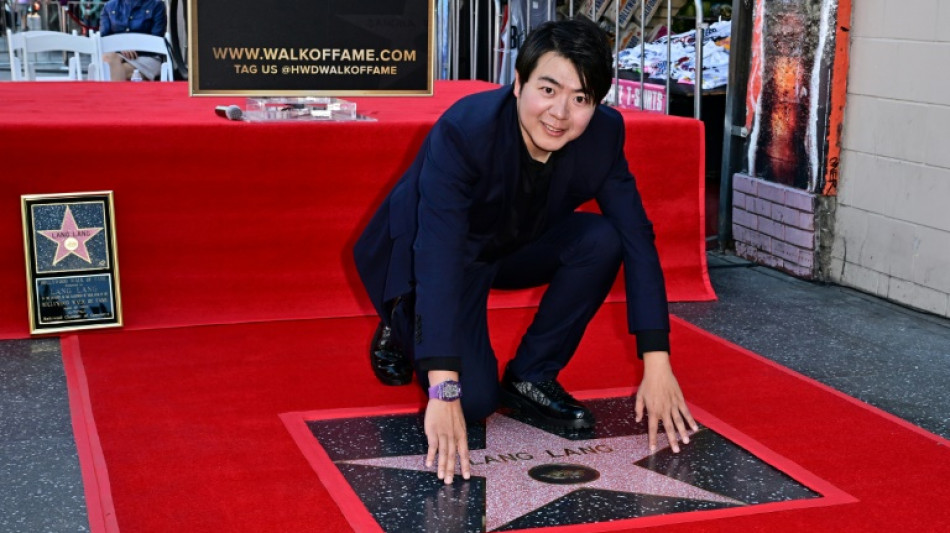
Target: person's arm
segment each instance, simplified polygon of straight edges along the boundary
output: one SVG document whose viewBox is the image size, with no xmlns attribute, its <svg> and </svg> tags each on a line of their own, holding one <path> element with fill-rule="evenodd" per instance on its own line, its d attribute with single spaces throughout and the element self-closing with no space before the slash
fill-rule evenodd
<svg viewBox="0 0 950 533">
<path fill-rule="evenodd" d="M 460 356 L 454 335 L 455 324 L 464 323 L 464 317 L 459 317 L 469 224 L 469 214 L 473 201 L 473 176 L 475 172 L 469 162 L 470 155 L 465 147 L 465 134 L 460 126 L 443 116 L 434 126 L 424 147 L 425 157 L 418 180 L 417 230 L 413 246 L 413 263 L 415 287 L 416 339 L 415 353 L 417 360 Z"/>
<path fill-rule="evenodd" d="M 444 401 L 437 399 L 429 399 L 425 413 L 424 428 L 428 444 L 428 450 L 425 465 L 432 468 L 437 456 L 437 477 L 447 484 L 451 484 L 455 473 L 455 457 L 459 459 L 461 474 L 464 479 L 469 480 L 471 473 L 466 426 L 460 400 Z M 448 380 L 459 381 L 459 373 L 454 371 L 434 370 L 428 372 L 428 381 L 432 386 Z"/>
<path fill-rule="evenodd" d="M 106 36 L 112 34 L 112 23 L 110 13 L 108 9 L 110 4 L 108 2 L 103 9 L 100 14 L 100 22 L 99 31 L 101 36 Z"/>
<path fill-rule="evenodd" d="M 669 315 L 664 279 L 657 252 L 652 224 L 647 216 L 634 180 L 623 152 L 624 132 L 622 118 L 615 114 L 610 117 L 618 123 L 616 143 L 612 148 L 613 165 L 603 188 L 597 196 L 601 210 L 620 232 L 622 240 L 629 332 L 637 335 L 637 350 L 644 363 L 643 379 L 637 391 L 635 408 L 638 423 L 646 411 L 648 418 L 648 437 L 651 450 L 656 450 L 658 424 L 662 422 L 672 450 L 678 452 L 676 431 L 685 444 L 689 441 L 687 427 L 693 430 L 699 429 L 690 413 L 670 363 L 669 346 Z"/>
<path fill-rule="evenodd" d="M 167 27 L 167 15 L 164 2 L 157 2 L 158 6 L 153 12 L 152 24 L 151 29 L 151 34 L 164 38 Z"/>
<path fill-rule="evenodd" d="M 464 148 L 464 136 L 460 128 L 448 120 L 440 120 L 434 127 L 424 147 L 427 151 L 419 179 L 418 227 L 414 245 L 416 336 L 415 352 L 419 368 L 427 372 L 430 385 L 436 385 L 448 379 L 458 381 L 461 364 L 453 326 L 456 322 L 461 300 L 466 235 L 468 231 L 468 214 L 472 199 L 472 169 L 468 166 Z M 456 457 L 460 461 L 462 478 L 469 479 L 470 468 L 466 426 L 460 401 L 446 402 L 435 399 L 426 404 L 425 431 L 428 443 L 427 467 L 438 457 L 438 477 L 448 484 L 454 479 Z"/>
<path fill-rule="evenodd" d="M 605 181 L 597 192 L 596 199 L 601 211 L 618 231 L 622 241 L 624 276 L 627 304 L 628 331 L 632 333 L 647 331 L 669 332 L 670 326 L 665 282 L 656 246 L 653 225 L 647 215 L 634 179 L 623 151 L 625 130 L 622 117 L 614 111 L 606 115 L 608 125 L 598 124 L 598 128 L 615 131 L 613 146 L 602 144 L 603 157 L 611 162 Z"/>
</svg>

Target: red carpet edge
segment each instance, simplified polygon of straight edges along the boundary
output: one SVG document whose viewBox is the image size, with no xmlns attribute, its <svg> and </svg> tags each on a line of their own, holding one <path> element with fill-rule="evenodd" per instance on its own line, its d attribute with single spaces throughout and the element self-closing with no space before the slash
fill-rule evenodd
<svg viewBox="0 0 950 533">
<path fill-rule="evenodd" d="M 88 517 L 91 531 L 95 533 L 117 533 L 119 530 L 112 498 L 108 472 L 95 423 L 89 394 L 88 385 L 79 347 L 79 339 L 75 334 L 61 337 L 61 348 L 67 384 L 72 423 L 86 499 Z"/>
</svg>

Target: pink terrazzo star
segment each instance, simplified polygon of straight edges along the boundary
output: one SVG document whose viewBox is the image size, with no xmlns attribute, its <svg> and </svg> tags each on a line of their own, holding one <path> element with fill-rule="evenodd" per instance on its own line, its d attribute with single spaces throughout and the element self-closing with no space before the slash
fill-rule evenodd
<svg viewBox="0 0 950 533">
<path fill-rule="evenodd" d="M 104 228 L 79 228 L 69 207 L 67 205 L 61 228 L 57 230 L 49 230 L 37 231 L 43 236 L 57 243 L 57 250 L 53 262 L 54 266 L 62 260 L 72 254 L 91 264 L 86 242 L 100 232 Z"/>
<path fill-rule="evenodd" d="M 579 489 L 597 489 L 745 505 L 739 501 L 716 494 L 637 466 L 633 463 L 650 455 L 647 434 L 585 440 L 569 440 L 497 413 L 486 420 L 486 449 L 471 451 L 472 475 L 486 478 L 485 530 L 491 531 Z M 412 470 L 429 470 L 424 465 L 425 454 L 393 457 L 340 461 L 345 463 Z M 530 470 L 541 465 L 568 465 L 547 482 L 537 480 L 528 474 Z M 585 472 L 595 471 L 600 475 L 594 479 L 573 473 L 569 465 L 583 465 Z"/>
</svg>

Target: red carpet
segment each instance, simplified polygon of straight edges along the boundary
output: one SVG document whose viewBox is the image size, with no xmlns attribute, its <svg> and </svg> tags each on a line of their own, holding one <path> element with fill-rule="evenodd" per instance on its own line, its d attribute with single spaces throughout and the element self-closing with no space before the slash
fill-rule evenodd
<svg viewBox="0 0 950 533">
<path fill-rule="evenodd" d="M 352 242 L 384 194 L 410 162 L 428 130 L 442 111 L 465 94 L 494 87 L 484 82 L 438 82 L 432 98 L 357 99 L 360 112 L 376 118 L 375 122 L 325 123 L 248 123 L 228 121 L 213 114 L 214 105 L 236 103 L 241 99 L 189 98 L 184 83 L 128 84 L 0 83 L 0 144 L 8 155 L 0 180 L 0 258 L 0 321 L 0 339 L 28 336 L 27 308 L 19 195 L 114 190 L 120 278 L 127 329 L 366 315 L 372 310 L 357 282 L 351 258 Z M 706 278 L 703 224 L 703 123 L 690 119 L 626 111 L 626 153 L 657 231 L 657 242 L 672 300 L 707 300 L 715 298 Z M 493 297 L 493 307 L 528 305 L 534 301 L 530 292 Z"/>
<path fill-rule="evenodd" d="M 144 331 L 101 332 L 65 337 L 63 345 L 72 406 L 94 531 L 154 532 L 181 531 L 350 531 L 349 525 L 278 417 L 285 412 L 420 403 L 420 392 L 414 387 L 389 388 L 376 384 L 363 353 L 375 322 L 369 318 L 342 318 Z M 945 507 L 950 498 L 950 450 L 947 442 L 675 319 L 673 338 L 675 368 L 688 398 L 694 405 L 859 501 L 855 503 L 779 511 L 748 516 L 718 516 L 713 519 L 663 526 L 666 531 L 940 531 L 950 526 Z M 561 378 L 571 391 L 628 387 L 639 380 L 631 343 L 623 335 L 624 305 L 608 303 L 596 317 L 575 360 Z M 490 312 L 496 352 L 509 355 L 532 313 L 531 309 L 501 309 Z"/>
</svg>

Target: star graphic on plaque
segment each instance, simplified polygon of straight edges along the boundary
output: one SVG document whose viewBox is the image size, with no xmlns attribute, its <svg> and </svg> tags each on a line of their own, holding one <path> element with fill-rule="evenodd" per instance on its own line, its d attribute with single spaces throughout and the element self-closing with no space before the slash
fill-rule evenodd
<svg viewBox="0 0 950 533">
<path fill-rule="evenodd" d="M 594 489 L 696 500 L 741 506 L 742 502 L 691 485 L 638 466 L 636 462 L 651 455 L 646 434 L 586 440 L 570 440 L 497 413 L 486 420 L 486 449 L 471 451 L 472 474 L 486 479 L 485 516 L 485 531 L 493 531 L 519 517 L 549 504 L 580 489 Z M 425 454 L 342 461 L 342 463 L 409 470 L 429 470 L 424 465 Z M 659 451 L 670 446 L 667 442 Z"/>
<path fill-rule="evenodd" d="M 79 228 L 69 206 L 67 205 L 60 229 L 42 230 L 37 232 L 57 244 L 57 248 L 52 265 L 55 265 L 72 254 L 91 264 L 92 262 L 87 248 L 86 243 L 104 229 L 103 227 Z"/>
</svg>

